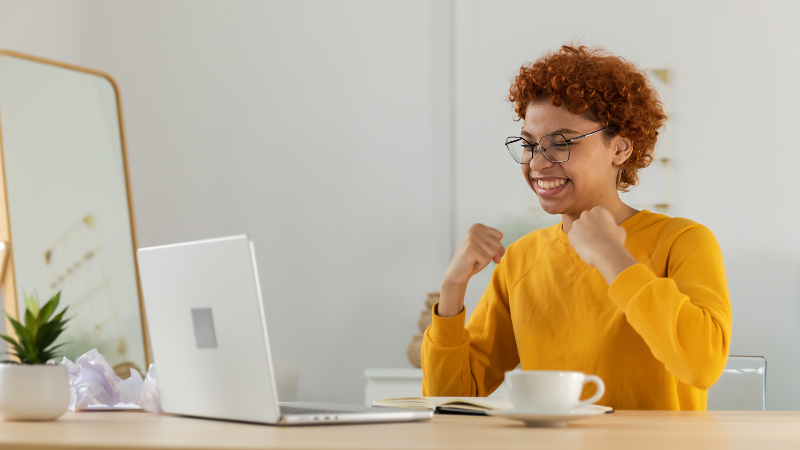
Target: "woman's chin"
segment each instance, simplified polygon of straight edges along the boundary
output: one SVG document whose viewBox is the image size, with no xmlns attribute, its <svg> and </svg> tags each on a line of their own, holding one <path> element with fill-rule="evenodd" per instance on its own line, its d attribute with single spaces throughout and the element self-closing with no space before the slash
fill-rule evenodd
<svg viewBox="0 0 800 450">
<path fill-rule="evenodd" d="M 567 210 L 567 206 L 565 205 L 563 201 L 556 201 L 539 197 L 540 205 L 545 212 L 549 214 L 554 215 L 563 214 Z"/>
</svg>

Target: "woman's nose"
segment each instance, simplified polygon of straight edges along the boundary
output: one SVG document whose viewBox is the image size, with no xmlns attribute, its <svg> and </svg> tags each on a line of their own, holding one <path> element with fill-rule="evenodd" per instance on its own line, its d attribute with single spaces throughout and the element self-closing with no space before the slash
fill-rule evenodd
<svg viewBox="0 0 800 450">
<path fill-rule="evenodd" d="M 553 165 L 554 163 L 550 162 L 547 158 L 546 159 L 540 151 L 536 151 L 533 155 L 531 160 L 529 164 L 531 171 L 540 171 Z"/>
</svg>

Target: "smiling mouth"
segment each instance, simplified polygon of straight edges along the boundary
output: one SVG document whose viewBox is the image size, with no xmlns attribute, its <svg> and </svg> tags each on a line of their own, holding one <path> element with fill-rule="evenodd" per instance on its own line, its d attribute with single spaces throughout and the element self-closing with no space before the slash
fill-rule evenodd
<svg viewBox="0 0 800 450">
<path fill-rule="evenodd" d="M 539 189 L 543 191 L 553 191 L 560 188 L 570 182 L 570 180 L 566 179 L 546 180 L 534 179 L 534 182 Z"/>
</svg>

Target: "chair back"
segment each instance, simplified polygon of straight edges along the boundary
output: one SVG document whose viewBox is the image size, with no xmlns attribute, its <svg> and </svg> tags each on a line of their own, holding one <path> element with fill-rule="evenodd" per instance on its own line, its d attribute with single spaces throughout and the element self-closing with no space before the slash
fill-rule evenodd
<svg viewBox="0 0 800 450">
<path fill-rule="evenodd" d="M 766 410 L 766 359 L 761 356 L 746 356 L 730 355 L 725 368 L 716 384 L 709 388 L 707 410 L 754 410 L 761 411 Z"/>
</svg>

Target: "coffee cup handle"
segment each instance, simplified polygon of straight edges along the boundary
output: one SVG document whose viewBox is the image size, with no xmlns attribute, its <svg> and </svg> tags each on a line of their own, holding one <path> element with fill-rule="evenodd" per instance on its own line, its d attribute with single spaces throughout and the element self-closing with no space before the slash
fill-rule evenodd
<svg viewBox="0 0 800 450">
<path fill-rule="evenodd" d="M 600 377 L 593 375 L 587 375 L 584 380 L 584 385 L 587 383 L 592 382 L 597 386 L 597 392 L 593 396 L 586 400 L 582 401 L 578 403 L 577 407 L 587 406 L 592 404 L 599 400 L 604 395 L 605 389 L 604 383 Z"/>
</svg>

